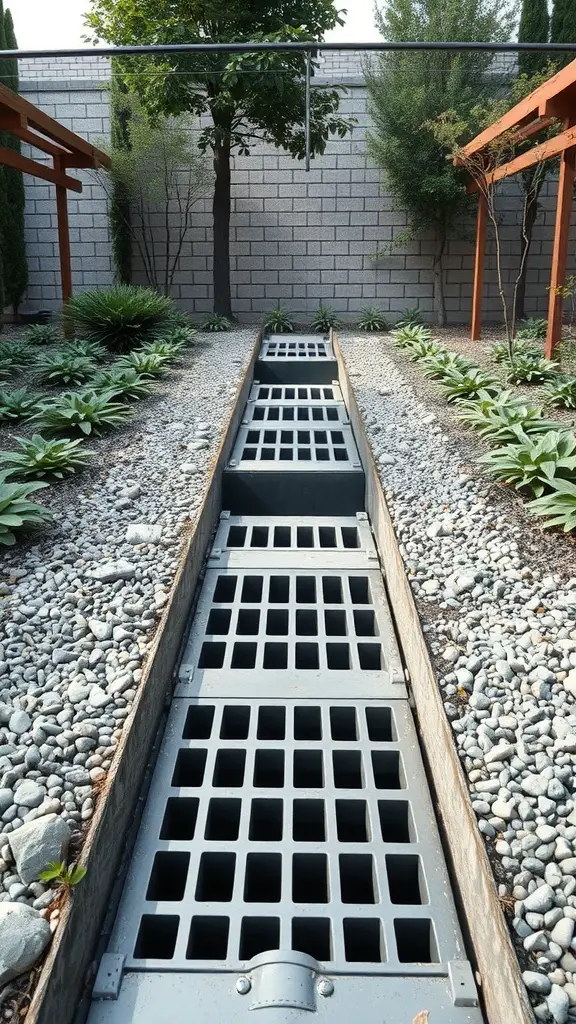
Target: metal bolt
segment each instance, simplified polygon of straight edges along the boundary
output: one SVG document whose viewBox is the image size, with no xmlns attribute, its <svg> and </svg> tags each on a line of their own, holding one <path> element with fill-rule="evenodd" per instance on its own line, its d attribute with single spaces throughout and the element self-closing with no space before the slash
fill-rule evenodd
<svg viewBox="0 0 576 1024">
<path fill-rule="evenodd" d="M 317 986 L 317 990 L 320 995 L 324 997 L 330 997 L 334 992 L 334 986 L 333 982 L 328 979 L 324 978 L 319 981 Z"/>
<path fill-rule="evenodd" d="M 251 991 L 251 984 L 250 980 L 246 977 L 242 976 L 237 979 L 236 986 L 236 990 L 240 995 L 244 995 Z"/>
</svg>

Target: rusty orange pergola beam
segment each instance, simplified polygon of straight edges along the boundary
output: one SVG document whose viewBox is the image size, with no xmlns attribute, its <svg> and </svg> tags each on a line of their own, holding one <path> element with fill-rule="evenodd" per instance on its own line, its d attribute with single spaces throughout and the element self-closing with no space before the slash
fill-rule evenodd
<svg viewBox="0 0 576 1024">
<path fill-rule="evenodd" d="M 479 340 L 481 333 L 481 313 L 486 242 L 487 202 L 482 188 L 534 166 L 545 160 L 560 156 L 560 168 L 550 285 L 546 355 L 550 358 L 562 337 L 563 303 L 561 291 L 566 282 L 569 232 L 575 174 L 576 140 L 576 59 L 552 77 L 463 147 L 463 157 L 479 156 L 503 134 L 510 133 L 510 140 L 513 144 L 530 138 L 559 120 L 564 130 L 486 174 L 481 184 L 472 181 L 468 191 L 477 191 L 479 195 L 476 240 L 471 332 L 472 340 Z"/>
<path fill-rule="evenodd" d="M 67 169 L 94 168 L 110 165 L 110 157 L 67 128 L 28 101 L 0 83 L 0 130 L 12 134 L 28 145 L 39 150 L 50 158 L 52 163 L 41 162 L 9 148 L 0 146 L 0 165 L 9 166 L 55 185 L 61 280 L 62 300 L 64 305 L 72 295 L 72 278 L 67 194 L 68 190 L 80 193 L 83 189 L 82 182 L 66 173 Z"/>
</svg>

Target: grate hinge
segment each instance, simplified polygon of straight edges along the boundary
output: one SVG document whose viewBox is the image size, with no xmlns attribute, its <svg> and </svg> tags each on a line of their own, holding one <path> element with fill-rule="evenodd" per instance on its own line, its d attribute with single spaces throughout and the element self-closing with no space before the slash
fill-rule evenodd
<svg viewBox="0 0 576 1024">
<path fill-rule="evenodd" d="M 92 999 L 111 1000 L 116 1000 L 119 994 L 121 985 L 126 956 L 122 954 L 118 954 L 104 953 L 101 959 L 94 985 L 92 995 Z"/>
<path fill-rule="evenodd" d="M 453 960 L 448 962 L 448 969 L 449 979 L 451 986 L 453 1001 L 455 1006 L 469 1006 L 474 1007 L 478 1006 L 478 996 L 473 974 L 469 961 L 463 960 Z"/>
</svg>

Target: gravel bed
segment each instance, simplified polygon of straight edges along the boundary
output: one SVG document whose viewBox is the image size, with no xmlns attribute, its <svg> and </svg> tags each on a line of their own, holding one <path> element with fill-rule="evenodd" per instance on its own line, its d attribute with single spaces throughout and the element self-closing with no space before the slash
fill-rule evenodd
<svg viewBox="0 0 576 1024">
<path fill-rule="evenodd" d="M 189 532 L 202 502 L 208 474 L 237 385 L 256 339 L 252 328 L 215 336 L 201 334 L 174 371 L 155 386 L 153 397 L 137 404 L 132 425 L 85 444 L 96 451 L 90 468 L 70 480 L 40 493 L 37 499 L 54 511 L 56 524 L 3 554 L 0 593 L 0 933 L 9 937 L 14 903 L 25 905 L 16 915 L 16 933 L 29 926 L 29 908 L 44 909 L 55 894 L 38 880 L 38 873 L 51 862 L 79 849 L 82 832 L 93 815 L 96 793 L 101 787 L 142 676 L 143 666 L 171 588 L 185 531 Z M 0 949 L 0 982 L 3 976 L 4 951 Z"/>
<path fill-rule="evenodd" d="M 511 515 L 503 490 L 469 471 L 468 432 L 452 423 L 450 431 L 440 420 L 411 364 L 401 367 L 378 337 L 342 334 L 341 345 L 392 514 L 411 586 L 420 612 L 458 753 L 469 781 L 472 804 L 486 842 L 524 976 L 538 1020 L 560 1024 L 576 1021 L 576 796 L 573 788 L 576 754 L 576 552 L 570 540 L 543 535 L 539 526 L 522 512 L 516 497 L 516 515 Z M 563 557 L 556 559 L 557 540 Z"/>
</svg>

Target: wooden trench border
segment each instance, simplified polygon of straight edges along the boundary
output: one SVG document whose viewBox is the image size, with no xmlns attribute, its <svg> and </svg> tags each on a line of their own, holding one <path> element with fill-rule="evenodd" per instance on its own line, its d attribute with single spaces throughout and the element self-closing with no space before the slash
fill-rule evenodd
<svg viewBox="0 0 576 1024">
<path fill-rule="evenodd" d="M 83 847 L 81 861 L 89 870 L 64 908 L 35 989 L 26 1018 L 27 1024 L 72 1024 L 83 996 L 128 832 L 134 816 L 156 734 L 173 687 L 173 679 L 182 640 L 205 559 L 221 509 L 222 478 L 250 392 L 262 334 L 260 330 L 222 435 L 221 443 L 210 470 L 208 487 L 192 534 L 186 539 L 167 608 L 159 625 L 145 669 Z M 488 1024 L 533 1024 L 534 1018 L 498 898 L 494 878 L 472 807 L 465 777 L 454 744 L 376 466 L 336 335 L 332 333 L 340 384 L 366 476 L 366 507 L 376 539 L 396 628 L 409 676 L 426 767 L 471 960 L 481 979 L 480 988 Z"/>
<path fill-rule="evenodd" d="M 534 1024 L 534 1015 L 521 977 L 520 968 L 498 897 L 494 876 L 472 806 L 466 778 L 458 757 L 404 564 L 374 458 L 337 336 L 333 333 L 332 338 L 339 369 L 339 382 L 366 477 L 366 508 L 376 540 L 400 647 L 409 676 L 410 690 L 416 712 L 416 724 L 454 891 L 460 919 L 473 967 L 479 976 L 481 997 L 489 1024 Z"/>
</svg>

